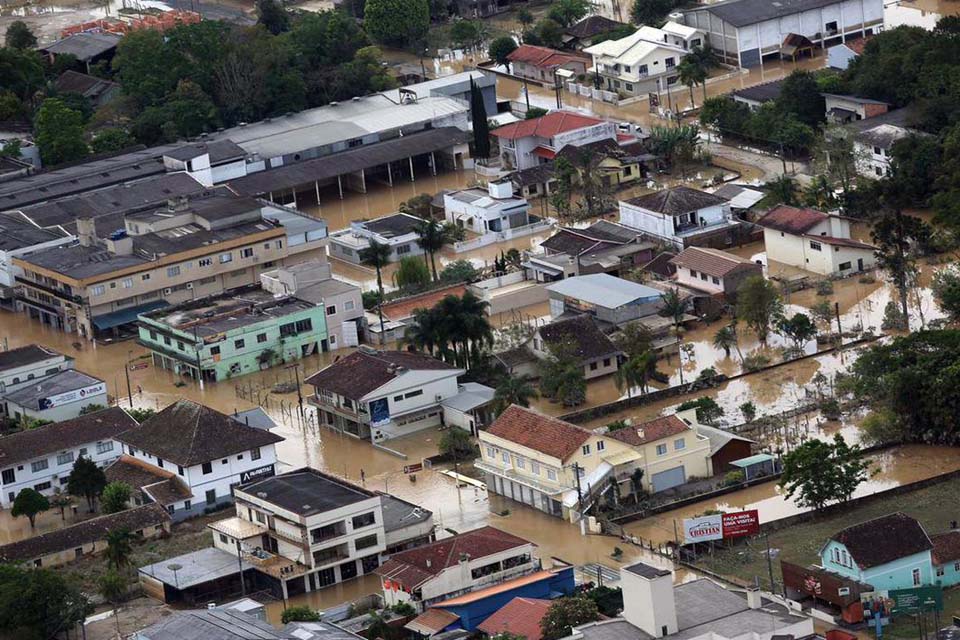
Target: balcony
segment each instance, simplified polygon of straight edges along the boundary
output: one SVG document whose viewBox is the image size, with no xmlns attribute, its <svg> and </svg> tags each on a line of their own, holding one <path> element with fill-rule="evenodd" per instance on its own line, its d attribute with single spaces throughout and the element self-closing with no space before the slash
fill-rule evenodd
<svg viewBox="0 0 960 640">
<path fill-rule="evenodd" d="M 60 299 L 79 305 L 83 305 L 83 299 L 79 296 L 45 285 L 39 283 L 21 276 L 15 276 L 16 282 L 43 292 Z"/>
<path fill-rule="evenodd" d="M 345 543 L 331 548 L 314 551 L 312 555 L 314 568 L 318 568 L 322 566 L 348 560 L 350 559 L 349 547 L 349 543 Z"/>
<path fill-rule="evenodd" d="M 481 470 L 519 483 L 534 489 L 548 495 L 554 495 L 562 493 L 575 487 L 575 485 L 565 485 L 562 479 L 555 481 L 548 480 L 542 481 L 528 475 L 519 473 L 511 466 L 507 467 L 477 459 L 474 462 L 474 467 Z"/>
</svg>

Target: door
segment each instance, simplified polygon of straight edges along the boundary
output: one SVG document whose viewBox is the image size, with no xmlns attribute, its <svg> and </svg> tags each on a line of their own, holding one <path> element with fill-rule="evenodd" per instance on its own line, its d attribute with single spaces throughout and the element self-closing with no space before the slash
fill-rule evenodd
<svg viewBox="0 0 960 640">
<path fill-rule="evenodd" d="M 863 271 L 864 267 L 863 260 L 862 258 L 857 259 L 858 271 Z"/>
<path fill-rule="evenodd" d="M 684 467 L 682 465 L 677 467 L 653 474 L 651 480 L 653 488 L 653 492 L 657 492 L 666 490 L 686 483 Z"/>
<path fill-rule="evenodd" d="M 359 345 L 358 333 L 356 321 L 351 321 L 347 322 L 344 322 L 342 326 L 342 335 L 345 347 L 355 346 Z"/>
</svg>

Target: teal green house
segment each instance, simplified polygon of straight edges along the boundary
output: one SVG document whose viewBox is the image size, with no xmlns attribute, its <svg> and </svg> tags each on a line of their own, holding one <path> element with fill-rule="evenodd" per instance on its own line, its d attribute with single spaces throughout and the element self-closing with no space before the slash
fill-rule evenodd
<svg viewBox="0 0 960 640">
<path fill-rule="evenodd" d="M 832 536 L 820 550 L 821 566 L 829 571 L 872 586 L 877 590 L 904 589 L 927 585 L 951 586 L 960 583 L 960 531 L 953 530 L 930 536 L 916 519 L 898 512 L 851 526 Z"/>
<path fill-rule="evenodd" d="M 257 286 L 249 286 L 140 315 L 138 321 L 138 342 L 151 351 L 154 366 L 196 379 L 213 382 L 234 378 L 327 350 L 327 330 L 323 308 L 292 296 L 277 297 Z"/>
</svg>

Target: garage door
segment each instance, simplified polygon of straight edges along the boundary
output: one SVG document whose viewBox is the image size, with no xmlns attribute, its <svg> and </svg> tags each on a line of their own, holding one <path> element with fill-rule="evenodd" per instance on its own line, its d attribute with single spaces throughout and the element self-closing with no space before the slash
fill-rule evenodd
<svg viewBox="0 0 960 640">
<path fill-rule="evenodd" d="M 652 475 L 653 492 L 658 492 L 678 486 L 685 483 L 685 472 L 683 466 L 679 466 Z"/>
</svg>

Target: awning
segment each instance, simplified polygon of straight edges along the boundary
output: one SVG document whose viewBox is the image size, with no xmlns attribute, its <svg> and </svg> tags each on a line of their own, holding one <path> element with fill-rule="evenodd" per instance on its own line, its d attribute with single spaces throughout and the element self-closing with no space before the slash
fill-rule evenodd
<svg viewBox="0 0 960 640">
<path fill-rule="evenodd" d="M 744 468 L 767 462 L 772 462 L 774 459 L 773 455 L 760 453 L 746 458 L 733 461 L 729 464 L 740 468 Z"/>
<path fill-rule="evenodd" d="M 539 146 L 533 149 L 532 153 L 537 156 L 543 158 L 550 160 L 554 159 L 556 155 L 556 151 L 543 146 Z"/>
<path fill-rule="evenodd" d="M 136 322 L 140 314 L 147 313 L 168 306 L 168 302 L 161 300 L 157 300 L 152 302 L 104 314 L 93 318 L 93 323 L 96 328 L 100 330 L 104 330 L 131 323 Z"/>
</svg>

